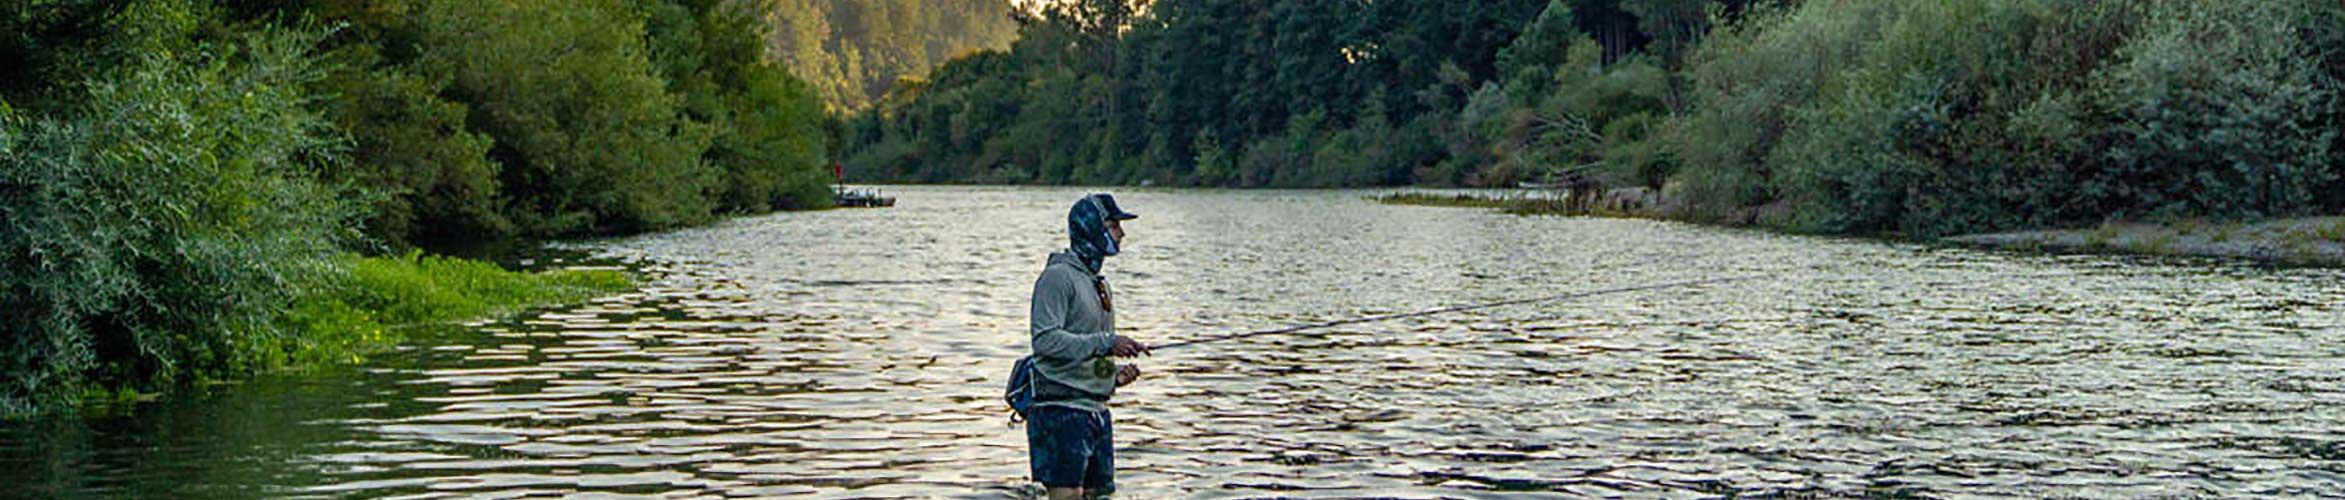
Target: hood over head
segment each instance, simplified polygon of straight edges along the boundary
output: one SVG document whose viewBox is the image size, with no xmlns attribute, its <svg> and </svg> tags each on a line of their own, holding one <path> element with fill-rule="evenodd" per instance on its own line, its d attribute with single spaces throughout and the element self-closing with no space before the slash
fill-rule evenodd
<svg viewBox="0 0 2345 500">
<path fill-rule="evenodd" d="M 1106 257 L 1117 255 L 1120 251 L 1119 244 L 1110 234 L 1106 223 L 1110 220 L 1127 220 L 1137 218 L 1134 214 L 1120 210 L 1111 194 L 1091 194 L 1077 201 L 1070 210 L 1068 218 L 1068 228 L 1070 240 L 1069 252 L 1080 260 L 1088 270 L 1096 273 L 1100 271 Z"/>
</svg>

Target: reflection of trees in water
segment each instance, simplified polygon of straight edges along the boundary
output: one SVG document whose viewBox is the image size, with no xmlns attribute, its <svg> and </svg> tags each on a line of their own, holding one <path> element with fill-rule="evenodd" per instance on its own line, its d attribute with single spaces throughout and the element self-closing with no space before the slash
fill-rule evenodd
<svg viewBox="0 0 2345 500">
<path fill-rule="evenodd" d="M 404 406 L 395 403 L 405 398 L 393 394 L 400 372 L 340 367 L 295 374 L 274 375 L 244 383 L 214 386 L 205 395 L 194 389 L 153 400 L 88 405 L 78 414 L 54 414 L 0 424 L 0 491 L 27 498 L 71 498 L 93 496 L 136 498 L 197 497 L 225 498 L 282 495 L 325 483 L 336 466 L 331 454 L 380 450 L 341 449 L 352 443 L 355 422 L 387 417 Z M 429 359 L 387 352 L 382 361 Z"/>
</svg>

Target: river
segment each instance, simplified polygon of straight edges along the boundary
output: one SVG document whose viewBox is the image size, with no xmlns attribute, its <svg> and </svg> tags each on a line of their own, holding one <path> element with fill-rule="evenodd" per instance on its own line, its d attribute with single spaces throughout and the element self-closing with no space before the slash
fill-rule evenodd
<svg viewBox="0 0 2345 500">
<path fill-rule="evenodd" d="M 1746 275 L 1756 280 L 1508 307 L 1193 347 L 1138 361 L 1148 374 L 1113 403 L 1123 498 L 1841 495 L 2345 496 L 2345 272 L 2189 259 L 2018 254 L 1855 239 L 1808 237 L 1640 220 L 1510 216 L 1479 210 L 1376 205 L 1363 192 L 1125 190 L 1118 197 L 1134 213 L 1125 255 L 1109 260 L 1123 334 L 1158 342 L 1315 321 L 1660 282 Z M 111 416 L 0 423 L 0 482 L 28 496 L 511 496 L 578 492 L 675 496 L 996 497 L 1028 495 L 1023 430 L 1009 426 L 999 394 L 1008 365 L 1026 349 L 1026 298 L 1045 253 L 1064 246 L 1064 211 L 1079 189 L 902 187 L 896 208 L 773 214 L 640 237 L 564 245 L 592 255 L 562 262 L 625 263 L 655 278 L 640 292 L 419 333 L 411 341 L 352 366 L 282 374 L 163 398 Z"/>
</svg>

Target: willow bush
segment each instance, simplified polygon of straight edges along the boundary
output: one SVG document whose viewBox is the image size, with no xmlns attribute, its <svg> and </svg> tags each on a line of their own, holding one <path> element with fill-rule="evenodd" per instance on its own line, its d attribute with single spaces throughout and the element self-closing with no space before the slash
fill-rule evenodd
<svg viewBox="0 0 2345 500">
<path fill-rule="evenodd" d="M 1682 201 L 1682 217 L 1720 221 L 1734 218 L 1734 211 L 1772 201 L 1774 169 L 1766 159 L 1794 126 L 1790 112 L 1812 105 L 1824 91 L 1828 81 L 1848 69 L 1848 62 L 1879 37 L 1897 2 L 1833 2 L 1835 9 L 1810 6 L 1758 10 L 1739 23 L 1718 29 L 1690 55 L 1683 77 L 1688 81 L 1690 110 L 1675 120 L 1672 148 L 1688 167 L 1671 178 L 1668 197 Z"/>
<path fill-rule="evenodd" d="M 2223 219 L 2295 215 L 2313 209 L 2323 192 L 2337 187 L 2339 166 L 2334 155 L 2340 122 L 2335 121 L 2339 82 L 2318 63 L 2343 47 L 2309 45 L 2306 33 L 2333 27 L 2340 3 L 2310 1 L 2230 2 L 2210 0 L 2167 0 L 2150 8 L 2141 34 L 2121 49 L 2125 60 L 2110 67 L 2095 81 L 2094 101 L 2114 119 L 2104 168 L 2094 174 L 2087 185 L 2104 188 L 2114 211 L 2166 216 L 2200 215 Z"/>
<path fill-rule="evenodd" d="M 87 83 L 87 97 L 48 116 L 10 116 L 0 143 L 0 278 L 0 374 L 0 412 L 19 414 L 51 403 L 72 402 L 88 387 L 142 388 L 232 374 L 275 365 L 301 342 L 277 323 L 293 300 L 330 280 L 350 223 L 360 209 L 339 190 L 314 180 L 334 159 L 339 147 L 304 88 L 319 76 L 307 52 L 317 36 L 268 29 L 229 40 L 197 44 L 190 53 L 154 53 Z"/>
<path fill-rule="evenodd" d="M 1942 2 L 1850 1 L 1808 3 L 1757 16 L 1708 40 L 1691 58 L 1692 109 L 1674 125 L 1676 152 L 1687 167 L 1673 177 L 1675 196 L 1715 215 L 1773 203 L 1785 207 L 1763 223 L 1814 232 L 1932 235 L 2092 223 L 2115 218 L 2246 218 L 2293 215 L 2318 209 L 2336 184 L 2337 82 L 2323 64 L 2340 47 L 2318 41 L 2343 5 L 2321 1 L 2227 2 L 2208 0 L 1971 0 Z"/>
</svg>

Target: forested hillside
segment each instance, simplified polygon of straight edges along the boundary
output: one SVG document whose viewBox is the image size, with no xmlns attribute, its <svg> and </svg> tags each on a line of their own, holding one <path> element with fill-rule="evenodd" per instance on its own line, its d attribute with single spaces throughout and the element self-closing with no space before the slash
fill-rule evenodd
<svg viewBox="0 0 2345 500">
<path fill-rule="evenodd" d="M 767 18 L 774 28 L 768 38 L 774 56 L 780 58 L 798 76 L 810 82 L 832 109 L 851 110 L 864 108 L 893 88 L 901 78 L 918 78 L 949 59 L 982 49 L 1006 47 L 1017 32 L 1011 17 L 1011 0 L 774 0 Z"/>
<path fill-rule="evenodd" d="M 1836 233 L 1934 234 L 2091 223 L 2114 218 L 2269 218 L 2345 208 L 2339 81 L 2345 70 L 2345 4 L 2327 0 L 2222 1 L 2216 0 L 1497 0 L 1493 1 L 1077 0 L 1020 17 L 1020 39 L 1009 47 L 956 60 L 843 127 L 850 174 L 868 180 L 1234 186 L 1512 185 L 1520 181 L 1585 180 L 1664 193 L 1678 217 Z"/>
</svg>

